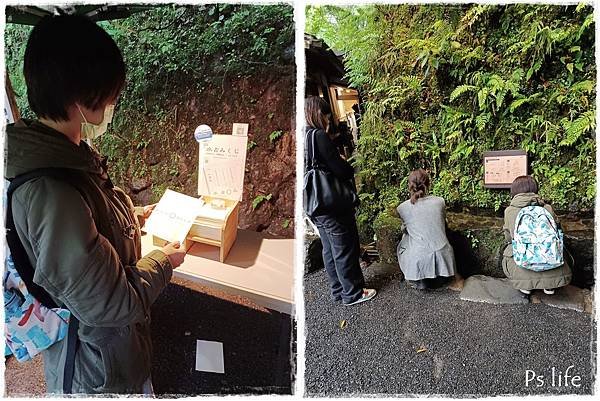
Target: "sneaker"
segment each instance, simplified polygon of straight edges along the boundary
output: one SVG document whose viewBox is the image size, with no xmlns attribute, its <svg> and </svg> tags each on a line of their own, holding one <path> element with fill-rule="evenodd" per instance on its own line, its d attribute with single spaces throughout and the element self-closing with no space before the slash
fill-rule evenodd
<svg viewBox="0 0 600 401">
<path fill-rule="evenodd" d="M 532 293 L 530 292 L 532 291 L 528 290 L 519 289 L 520 292 L 526 295 L 530 295 Z"/>
<path fill-rule="evenodd" d="M 345 303 L 344 305 L 346 306 L 350 306 L 367 301 L 373 298 L 377 293 L 378 292 L 374 289 L 363 289 L 363 292 L 361 297 L 355 301 L 350 303 Z"/>
<path fill-rule="evenodd" d="M 555 294 L 555 290 L 553 289 L 543 289 L 543 292 L 547 295 L 553 295 Z"/>
</svg>

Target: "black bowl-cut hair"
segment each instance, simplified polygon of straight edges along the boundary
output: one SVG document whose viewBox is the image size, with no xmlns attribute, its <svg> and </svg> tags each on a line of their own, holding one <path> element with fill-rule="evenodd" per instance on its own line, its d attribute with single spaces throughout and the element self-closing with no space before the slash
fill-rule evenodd
<svg viewBox="0 0 600 401">
<path fill-rule="evenodd" d="M 97 109 L 107 102 L 117 97 L 125 84 L 125 66 L 122 55 L 113 39 L 100 27 L 94 22 L 84 16 L 65 15 L 44 17 L 33 29 L 28 40 L 24 58 L 24 74 L 29 104 L 33 112 L 40 118 L 45 118 L 56 121 L 68 121 L 68 107 L 76 103 L 81 104 L 88 108 Z"/>
<path fill-rule="evenodd" d="M 511 197 L 515 196 L 522 193 L 536 193 L 537 195 L 538 189 L 538 184 L 536 180 L 530 175 L 520 176 L 516 178 L 511 185 Z"/>
</svg>

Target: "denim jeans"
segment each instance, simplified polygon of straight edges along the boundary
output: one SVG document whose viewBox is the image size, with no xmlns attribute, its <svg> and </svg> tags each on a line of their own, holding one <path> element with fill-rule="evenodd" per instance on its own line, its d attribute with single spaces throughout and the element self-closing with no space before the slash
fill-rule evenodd
<svg viewBox="0 0 600 401">
<path fill-rule="evenodd" d="M 147 398 L 154 398 L 155 396 L 151 377 L 149 377 L 143 385 L 142 390 L 142 397 Z"/>
<path fill-rule="evenodd" d="M 323 260 L 329 279 L 332 299 L 336 301 L 341 299 L 343 303 L 350 303 L 360 298 L 365 284 L 359 261 L 360 255 L 360 246 L 356 221 L 353 214 L 337 216 L 328 215 L 317 216 L 312 219 L 319 231 L 323 247 Z"/>
</svg>

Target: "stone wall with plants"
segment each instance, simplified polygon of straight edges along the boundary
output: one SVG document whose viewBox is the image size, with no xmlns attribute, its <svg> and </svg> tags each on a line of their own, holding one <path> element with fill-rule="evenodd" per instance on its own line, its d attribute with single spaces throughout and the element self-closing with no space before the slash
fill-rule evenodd
<svg viewBox="0 0 600 401">
<path fill-rule="evenodd" d="M 468 277 L 475 274 L 482 274 L 493 277 L 505 277 L 501 263 L 503 249 L 507 244 L 504 238 L 503 229 L 503 219 L 493 213 L 483 214 L 449 211 L 446 216 L 447 225 L 446 234 L 453 248 L 457 265 L 457 271 L 463 277 Z M 593 216 L 578 216 L 567 214 L 559 215 L 564 235 L 564 244 L 574 261 L 572 283 L 578 287 L 589 288 L 594 284 L 594 221 Z M 380 262 L 398 265 L 396 247 L 402 236 L 402 221 L 394 211 L 388 210 L 379 214 L 374 224 L 375 233 Z"/>
<path fill-rule="evenodd" d="M 484 189 L 482 155 L 487 150 L 524 149 L 528 153 L 531 173 L 540 183 L 540 194 L 558 210 L 585 212 L 593 209 L 595 194 L 595 113 L 596 79 L 593 9 L 587 5 L 381 5 L 346 7 L 325 6 L 307 8 L 307 31 L 324 39 L 331 47 L 343 52 L 349 80 L 360 91 L 365 102 L 358 148 L 353 159 L 357 172 L 362 203 L 358 220 L 363 238 L 372 238 L 379 214 L 393 208 L 407 197 L 407 176 L 411 170 L 421 167 L 429 170 L 432 177 L 432 193 L 444 197 L 449 206 L 500 210 L 509 203 L 509 191 Z"/>
</svg>

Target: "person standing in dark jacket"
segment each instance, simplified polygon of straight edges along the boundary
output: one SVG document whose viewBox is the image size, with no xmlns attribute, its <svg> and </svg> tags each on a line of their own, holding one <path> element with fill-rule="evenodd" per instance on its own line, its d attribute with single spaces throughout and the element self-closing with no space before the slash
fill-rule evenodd
<svg viewBox="0 0 600 401">
<path fill-rule="evenodd" d="M 351 211 L 341 210 L 311 217 L 312 222 L 317 226 L 323 246 L 323 260 L 329 278 L 332 300 L 349 306 L 370 300 L 376 295 L 376 290 L 364 288 L 365 284 L 359 261 L 360 253 L 360 247 L 354 207 Z M 354 180 L 354 169 L 348 162 L 341 157 L 337 149 L 328 135 L 331 117 L 331 109 L 325 100 L 316 96 L 306 98 L 305 108 L 306 120 L 306 140 L 305 144 L 307 148 L 305 166 L 309 169 L 312 163 L 313 145 L 315 159 L 322 167 L 332 173 L 341 181 Z"/>
<path fill-rule="evenodd" d="M 71 376 L 67 367 L 68 344 L 72 336 L 53 344 L 42 352 L 47 392 L 51 394 L 152 394 L 151 372 L 152 368 L 151 307 L 171 279 L 173 270 L 182 264 L 186 250 L 177 243 L 170 243 L 145 255 L 141 254 L 141 225 L 130 197 L 111 183 L 105 159 L 84 141 L 94 139 L 106 132 L 117 99 L 125 83 L 125 65 L 121 52 L 112 38 L 97 24 L 86 17 L 69 15 L 45 16 L 31 31 L 24 54 L 24 73 L 29 104 L 37 120 L 21 120 L 7 126 L 5 179 L 10 181 L 40 169 L 67 169 L 72 177 L 69 181 L 43 176 L 24 183 L 13 194 L 11 205 L 16 231 L 34 271 L 33 282 L 44 289 L 57 305 L 63 305 L 78 320 L 77 343 Z"/>
</svg>

